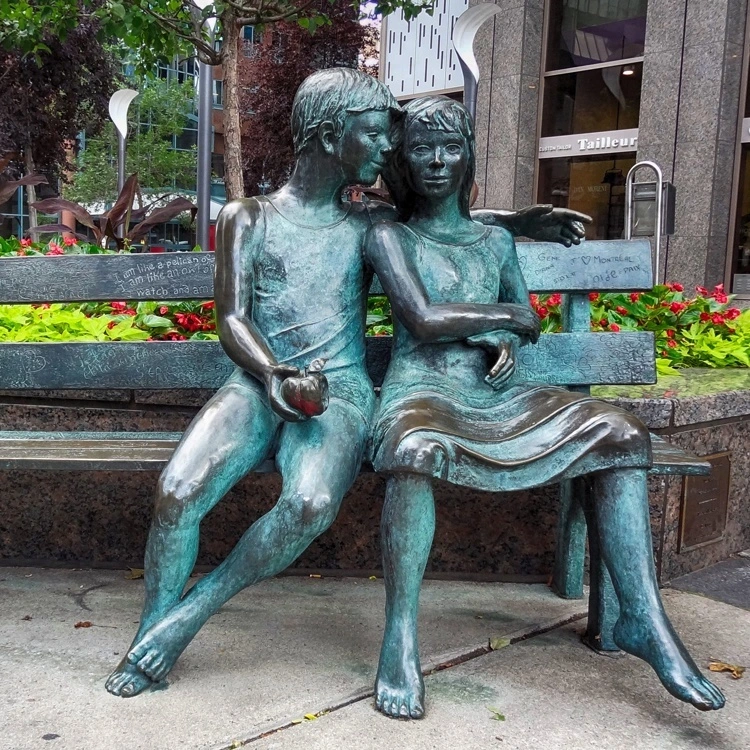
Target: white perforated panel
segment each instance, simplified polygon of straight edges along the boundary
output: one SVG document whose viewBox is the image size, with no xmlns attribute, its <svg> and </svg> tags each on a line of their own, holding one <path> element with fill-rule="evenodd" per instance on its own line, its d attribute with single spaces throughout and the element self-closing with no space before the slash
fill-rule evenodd
<svg viewBox="0 0 750 750">
<path fill-rule="evenodd" d="M 382 47 L 382 59 L 383 79 L 395 96 L 401 97 L 463 87 L 463 76 L 451 41 L 454 22 L 468 7 L 468 0 L 437 0 L 433 16 L 424 13 L 407 23 L 400 12 L 387 17 L 385 40 Z"/>
</svg>

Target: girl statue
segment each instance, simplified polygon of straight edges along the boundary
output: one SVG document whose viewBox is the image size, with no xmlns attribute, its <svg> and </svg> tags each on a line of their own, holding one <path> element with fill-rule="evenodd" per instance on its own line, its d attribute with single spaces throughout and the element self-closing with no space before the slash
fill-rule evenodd
<svg viewBox="0 0 750 750">
<path fill-rule="evenodd" d="M 646 477 L 651 460 L 649 432 L 634 416 L 589 396 L 556 387 L 513 380 L 513 349 L 536 341 L 540 330 L 519 265 L 513 238 L 507 230 L 478 224 L 469 217 L 469 196 L 475 173 L 474 136 L 470 115 L 462 105 L 443 97 L 428 97 L 407 105 L 388 183 L 397 205 L 400 221 L 380 221 L 369 230 L 365 250 L 392 304 L 395 324 L 393 354 L 381 393 L 380 409 L 373 437 L 373 465 L 388 478 L 382 525 L 387 620 L 376 685 L 376 704 L 380 711 L 393 717 L 420 718 L 424 712 L 424 690 L 417 645 L 417 617 L 419 590 L 434 532 L 433 478 L 488 491 L 511 491 L 592 474 L 595 522 L 603 560 L 609 570 L 621 609 L 613 634 L 618 647 L 649 662 L 670 694 L 703 710 L 720 709 L 724 695 L 701 674 L 669 622 L 658 592 L 651 545 Z M 488 373 L 485 347 L 493 350 L 498 358 Z"/>
</svg>

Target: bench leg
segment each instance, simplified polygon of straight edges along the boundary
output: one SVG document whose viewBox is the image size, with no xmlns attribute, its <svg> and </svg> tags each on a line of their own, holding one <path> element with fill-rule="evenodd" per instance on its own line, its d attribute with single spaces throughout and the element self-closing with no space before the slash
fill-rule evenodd
<svg viewBox="0 0 750 750">
<path fill-rule="evenodd" d="M 619 616 L 619 602 L 608 569 L 601 556 L 595 505 L 593 501 L 591 481 L 584 481 L 583 505 L 588 527 L 588 533 L 590 568 L 590 585 L 588 623 L 583 639 L 584 643 L 597 652 L 611 653 L 622 653 L 613 638 L 613 630 Z"/>
<path fill-rule="evenodd" d="M 566 480 L 560 484 L 560 504 L 558 530 L 552 585 L 553 590 L 562 598 L 571 599 L 583 598 L 584 563 L 586 539 L 586 520 L 583 508 L 583 502 L 585 494 L 585 479 L 577 478 L 572 480 Z"/>
</svg>

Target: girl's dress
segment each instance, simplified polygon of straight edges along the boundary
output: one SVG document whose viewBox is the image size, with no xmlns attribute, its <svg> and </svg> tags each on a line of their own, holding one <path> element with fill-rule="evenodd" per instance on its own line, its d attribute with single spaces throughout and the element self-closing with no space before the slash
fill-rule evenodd
<svg viewBox="0 0 750 750">
<path fill-rule="evenodd" d="M 486 351 L 463 342 L 422 344 L 396 319 L 392 358 L 382 388 L 372 447 L 373 467 L 380 472 L 406 471 L 427 474 L 456 484 L 493 491 L 506 491 L 547 484 L 606 468 L 649 467 L 651 463 L 650 441 L 645 427 L 629 413 L 584 394 L 541 383 L 511 381 L 498 391 L 483 381 L 491 364 Z M 440 242 L 417 233 L 407 225 L 409 232 L 402 251 L 409 253 L 431 303 L 496 303 L 501 300 L 500 266 L 491 227 L 478 239 L 464 245 Z M 421 460 L 426 452 L 435 460 Z M 518 263 L 515 255 L 506 262 Z"/>
</svg>

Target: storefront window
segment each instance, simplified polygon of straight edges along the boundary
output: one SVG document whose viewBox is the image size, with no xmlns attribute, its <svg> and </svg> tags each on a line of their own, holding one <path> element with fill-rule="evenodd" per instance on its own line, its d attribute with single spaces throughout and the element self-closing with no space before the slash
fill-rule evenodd
<svg viewBox="0 0 750 750">
<path fill-rule="evenodd" d="M 592 239 L 621 239 L 624 234 L 625 180 L 629 169 L 635 164 L 635 154 L 559 158 L 540 160 L 539 168 L 538 202 L 551 204 L 557 207 L 565 207 L 591 215 L 594 224 L 587 226 L 587 238 Z"/>
<path fill-rule="evenodd" d="M 542 128 L 542 137 L 638 128 L 643 63 L 639 62 L 624 66 L 614 66 L 545 77 Z"/>
<path fill-rule="evenodd" d="M 647 0 L 551 0 L 550 5 L 546 71 L 598 64 L 643 56 L 645 36 Z"/>
<path fill-rule="evenodd" d="M 733 287 L 733 291 L 745 295 L 750 295 L 750 170 L 749 166 L 750 158 L 750 144 L 743 144 L 741 156 L 740 177 L 736 221 L 733 274 L 735 274 Z"/>
</svg>

